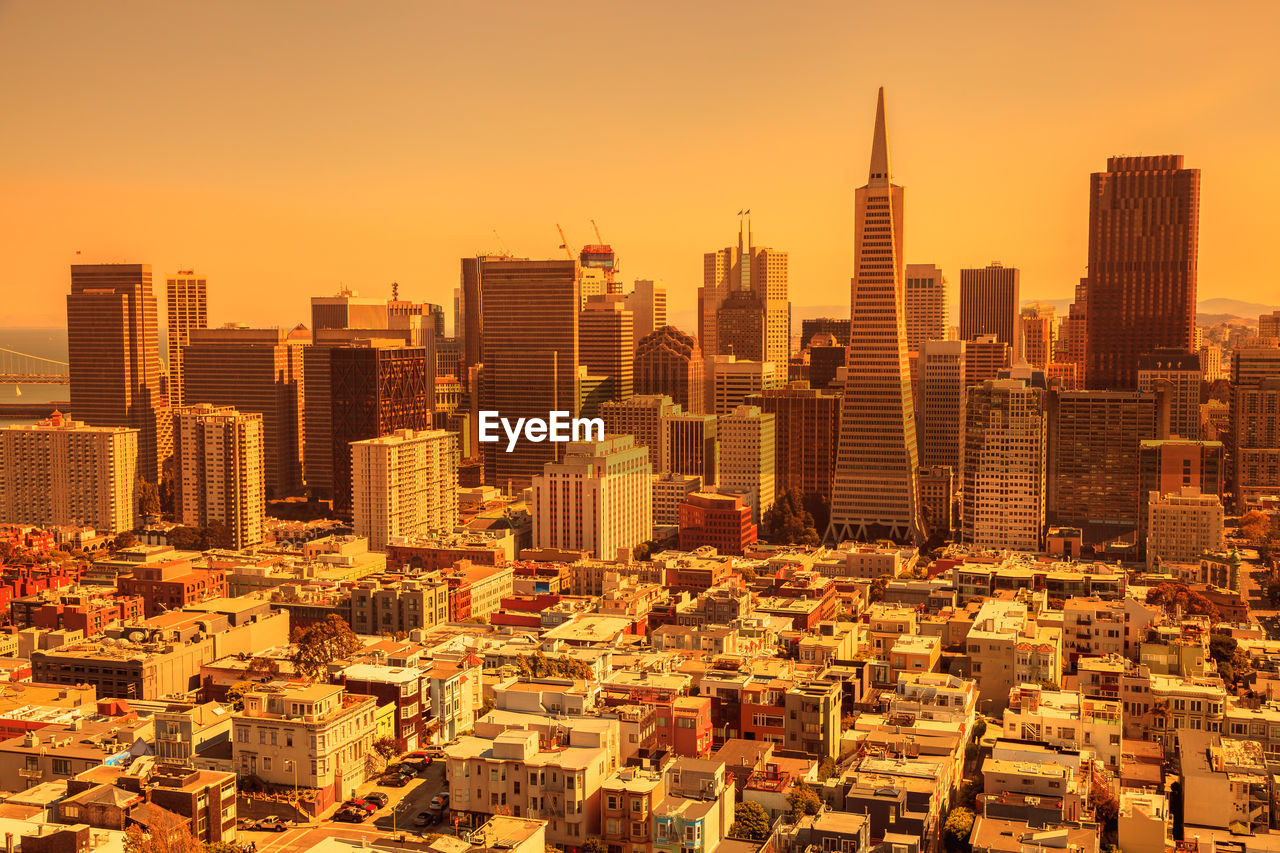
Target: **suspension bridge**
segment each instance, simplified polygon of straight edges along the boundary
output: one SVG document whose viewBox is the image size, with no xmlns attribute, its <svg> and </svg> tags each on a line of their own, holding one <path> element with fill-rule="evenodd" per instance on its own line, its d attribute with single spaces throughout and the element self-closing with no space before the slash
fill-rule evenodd
<svg viewBox="0 0 1280 853">
<path fill-rule="evenodd" d="M 57 385 L 69 384 L 69 367 L 67 362 L 40 357 L 0 347 L 0 385 L 40 384 Z"/>
</svg>

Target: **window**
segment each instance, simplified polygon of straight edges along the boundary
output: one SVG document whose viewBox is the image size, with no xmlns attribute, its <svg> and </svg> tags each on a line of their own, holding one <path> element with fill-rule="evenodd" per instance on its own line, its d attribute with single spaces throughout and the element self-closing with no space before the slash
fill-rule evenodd
<svg viewBox="0 0 1280 853">
<path fill-rule="evenodd" d="M 67 776 L 71 775 L 72 771 L 72 765 L 70 760 L 55 758 L 52 761 L 52 770 L 53 774 Z"/>
</svg>

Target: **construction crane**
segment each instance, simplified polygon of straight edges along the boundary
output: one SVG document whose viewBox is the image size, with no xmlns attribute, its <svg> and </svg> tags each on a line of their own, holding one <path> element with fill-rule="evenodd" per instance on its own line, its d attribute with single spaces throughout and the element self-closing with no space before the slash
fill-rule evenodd
<svg viewBox="0 0 1280 853">
<path fill-rule="evenodd" d="M 491 229 L 502 251 L 502 256 L 510 258 L 511 254 L 496 228 L 495 226 Z"/>
<path fill-rule="evenodd" d="M 594 219 L 589 220 L 591 223 L 597 238 L 598 244 L 604 244 L 605 242 L 602 237 L 598 227 Z"/>
<path fill-rule="evenodd" d="M 559 248 L 564 249 L 566 252 L 570 260 L 575 259 L 575 254 L 570 246 L 562 227 L 558 222 L 556 226 L 562 242 Z"/>
</svg>

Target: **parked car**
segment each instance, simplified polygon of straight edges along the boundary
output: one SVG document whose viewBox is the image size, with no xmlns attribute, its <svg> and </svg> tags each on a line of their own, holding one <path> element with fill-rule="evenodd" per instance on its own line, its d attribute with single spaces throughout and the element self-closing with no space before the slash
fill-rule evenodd
<svg viewBox="0 0 1280 853">
<path fill-rule="evenodd" d="M 370 814 L 366 809 L 354 807 L 344 807 L 337 812 L 334 816 L 334 820 L 343 822 L 358 823 L 362 823 L 366 821 Z"/>
<path fill-rule="evenodd" d="M 292 826 L 294 822 L 273 815 L 260 819 L 256 825 L 256 829 L 265 831 L 284 832 Z"/>
<path fill-rule="evenodd" d="M 427 812 L 419 812 L 414 819 L 414 825 L 418 827 L 426 827 L 431 821 L 431 815 Z"/>
<path fill-rule="evenodd" d="M 418 750 L 405 755 L 404 762 L 413 762 L 424 768 L 430 765 L 435 757 L 432 753 L 426 750 Z"/>
<path fill-rule="evenodd" d="M 450 803 L 450 794 L 442 792 L 433 797 L 430 803 L 431 807 L 442 811 L 448 808 Z"/>
<path fill-rule="evenodd" d="M 379 777 L 378 784 L 385 787 L 404 787 L 407 783 L 407 778 L 403 774 L 396 772 L 388 772 Z"/>
<path fill-rule="evenodd" d="M 375 791 L 365 795 L 363 798 L 366 802 L 374 803 L 379 808 L 385 807 L 389 801 L 389 797 L 384 793 Z"/>
<path fill-rule="evenodd" d="M 250 830 L 256 827 L 257 820 L 246 817 L 244 818 L 239 818 L 237 822 L 237 829 L 242 830 Z"/>
<path fill-rule="evenodd" d="M 343 804 L 343 808 L 349 808 L 362 810 L 372 814 L 380 807 L 366 798 L 351 798 Z"/>
</svg>

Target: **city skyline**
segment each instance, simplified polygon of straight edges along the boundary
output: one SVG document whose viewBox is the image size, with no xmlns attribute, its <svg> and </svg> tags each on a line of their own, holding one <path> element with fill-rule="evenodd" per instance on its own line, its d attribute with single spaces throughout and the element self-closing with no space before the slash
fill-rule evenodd
<svg viewBox="0 0 1280 853">
<path fill-rule="evenodd" d="M 834 306 L 852 269 L 849 199 L 860 158 L 859 105 L 878 84 L 892 92 L 913 230 L 903 261 L 936 264 L 948 275 L 997 260 L 1022 269 L 1028 298 L 1067 299 L 1085 267 L 1089 176 L 1116 154 L 1180 154 L 1203 174 L 1200 294 L 1226 291 L 1245 301 L 1274 302 L 1263 255 L 1277 216 L 1267 201 L 1280 184 L 1280 172 L 1267 156 L 1280 138 L 1280 118 L 1267 108 L 1276 63 L 1261 41 L 1277 10 L 1251 4 L 1255 25 L 1242 33 L 1224 16 L 1187 28 L 1184 15 L 1150 16 L 1145 3 L 1107 10 L 1109 29 L 1096 32 L 1087 16 L 991 6 L 964 22 L 944 8 L 914 20 L 911 62 L 872 42 L 848 52 L 845 33 L 904 21 L 890 11 L 818 4 L 776 23 L 751 6 L 736 17 L 711 3 L 657 34 L 653 17 L 570 6 L 561 16 L 520 9 L 487 24 L 484 63 L 464 63 L 441 33 L 478 22 L 457 10 L 399 16 L 289 15 L 285 9 L 257 10 L 242 29 L 192 13 L 130 16 L 130 39 L 151 46 L 163 75 L 106 53 L 109 13 L 84 4 L 74 17 L 16 4 L 0 9 L 2 66 L 15 85 L 0 96 L 9 114 L 24 116 L 20 132 L 0 141 L 0 184 L 11 201 L 0 223 L 19 245 L 0 279 L 0 294 L 27 299 L 0 314 L 0 327 L 59 326 L 67 263 L 116 260 L 151 263 L 158 276 L 197 267 L 219 294 L 209 321 L 288 326 L 304 318 L 306 297 L 348 287 L 382 296 L 396 280 L 411 297 L 448 305 L 457 282 L 456 258 L 501 248 L 536 259 L 557 257 L 557 221 L 577 247 L 588 240 L 593 218 L 622 258 L 622 279 L 662 278 L 670 291 L 672 318 L 687 332 L 705 248 L 721 241 L 739 207 L 752 207 L 755 231 L 792 257 L 791 297 L 795 306 Z M 591 38 L 590 23 L 608 32 L 619 59 L 583 72 L 560 63 L 566 41 Z M 608 140 L 555 117 L 590 105 L 606 100 Z M 962 46 L 994 18 L 1003 24 L 1000 56 L 976 55 Z M 721 92 L 757 90 L 773 111 L 765 128 Z M 534 129 L 513 149 L 502 123 L 527 120 Z M 481 176 L 506 192 L 476 196 L 464 188 Z M 1232 28 L 1231 48 L 1198 49 Z M 56 37 L 61 63 L 38 62 Z M 402 46 L 431 42 L 421 62 Z M 455 119 L 472 126 L 466 135 L 447 132 Z M 1180 49 L 1178 64 L 1160 61 L 1171 46 Z M 357 23 L 364 38 L 340 42 Z M 1139 25 L 1151 39 L 1126 38 Z M 997 171 L 1017 178 L 991 185 Z"/>
</svg>

